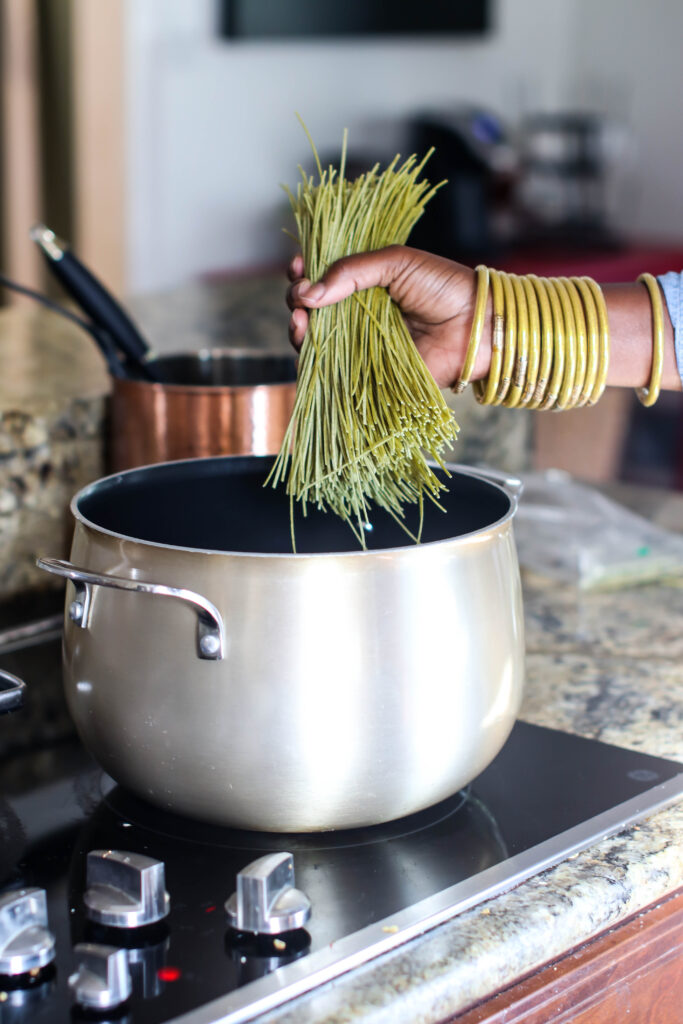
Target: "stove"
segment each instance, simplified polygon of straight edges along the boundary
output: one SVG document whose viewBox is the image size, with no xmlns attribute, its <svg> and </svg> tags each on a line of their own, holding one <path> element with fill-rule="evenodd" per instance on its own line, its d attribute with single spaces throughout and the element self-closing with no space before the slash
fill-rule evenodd
<svg viewBox="0 0 683 1024">
<path fill-rule="evenodd" d="M 5 1024 L 43 1024 L 94 1019 L 122 1024 L 235 1024 L 252 1018 L 392 948 L 634 822 L 683 795 L 683 765 L 520 722 L 497 758 L 466 790 L 428 810 L 388 824 L 367 829 L 311 835 L 273 835 L 230 830 L 180 818 L 146 804 L 121 789 L 95 765 L 73 732 L 61 698 L 59 628 L 48 620 L 42 628 L 14 630 L 0 650 L 0 668 L 26 679 L 26 706 L 0 717 L 0 965 L 6 973 L 0 977 L 0 1020 Z"/>
</svg>

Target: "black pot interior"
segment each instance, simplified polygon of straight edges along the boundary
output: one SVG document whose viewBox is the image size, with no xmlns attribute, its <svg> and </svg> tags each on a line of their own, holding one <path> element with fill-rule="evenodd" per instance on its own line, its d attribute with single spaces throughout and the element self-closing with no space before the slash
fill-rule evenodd
<svg viewBox="0 0 683 1024">
<path fill-rule="evenodd" d="M 152 357 L 149 362 L 153 367 L 155 380 L 165 384 L 184 386 L 198 386 L 229 387 L 287 383 L 296 381 L 296 360 L 294 355 L 253 351 L 207 351 L 205 352 L 173 354 Z M 141 379 L 141 374 L 132 367 L 130 375 Z"/>
<path fill-rule="evenodd" d="M 95 483 L 85 490 L 76 503 L 81 515 L 96 526 L 140 540 L 181 547 L 252 553 L 291 554 L 290 505 L 284 486 L 263 486 L 274 458 L 247 456 L 197 459 L 138 468 Z M 422 543 L 447 539 L 488 527 L 502 518 L 510 509 L 510 499 L 500 487 L 459 472 L 448 478 L 440 473 L 448 488 L 440 497 L 445 513 L 426 501 Z M 296 553 L 335 553 L 359 550 L 359 545 L 348 525 L 334 515 L 310 507 L 305 518 L 297 507 L 295 515 Z M 367 549 L 376 550 L 412 545 L 413 541 L 390 516 L 376 509 L 365 532 Z M 415 532 L 418 525 L 417 508 L 411 508 L 406 517 L 408 527 Z"/>
</svg>

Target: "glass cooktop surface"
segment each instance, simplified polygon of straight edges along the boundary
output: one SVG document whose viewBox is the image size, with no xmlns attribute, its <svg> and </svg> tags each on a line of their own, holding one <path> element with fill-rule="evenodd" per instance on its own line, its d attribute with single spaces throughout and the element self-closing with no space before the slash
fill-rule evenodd
<svg viewBox="0 0 683 1024">
<path fill-rule="evenodd" d="M 55 735 L 27 751 L 17 750 L 0 759 L 0 900 L 32 886 L 46 893 L 48 930 L 54 937 L 56 954 L 53 963 L 22 975 L 0 977 L 0 1018 L 3 1023 L 53 1024 L 60 1021 L 93 1019 L 73 998 L 68 980 L 83 963 L 75 945 L 89 942 L 124 950 L 133 992 L 123 1005 L 95 1017 L 130 1024 L 205 1024 L 246 1020 L 404 941 L 540 871 L 683 795 L 682 765 L 518 721 L 501 754 L 466 790 L 426 811 L 386 825 L 359 830 L 311 835 L 275 835 L 226 830 L 170 815 L 124 792 L 96 766 L 74 737 Z M 113 928 L 89 919 L 84 906 L 87 853 L 98 850 L 140 854 L 164 863 L 170 911 L 162 920 L 139 927 Z M 236 875 L 263 855 L 285 852 L 292 854 L 296 887 L 310 900 L 311 914 L 304 927 L 273 936 L 256 936 L 231 929 L 224 904 L 236 889 Z M 58 672 L 60 642 L 53 638 L 31 654 Z M 0 729 L 19 727 L 30 706 L 0 718 Z M 0 666 L 19 674 L 18 654 L 0 656 Z"/>
</svg>

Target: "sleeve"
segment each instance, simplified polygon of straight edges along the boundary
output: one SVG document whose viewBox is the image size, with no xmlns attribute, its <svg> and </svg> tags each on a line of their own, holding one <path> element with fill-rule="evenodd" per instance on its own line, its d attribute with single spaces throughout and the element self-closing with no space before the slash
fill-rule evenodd
<svg viewBox="0 0 683 1024">
<path fill-rule="evenodd" d="M 658 281 L 661 285 L 674 331 L 674 341 L 676 360 L 679 374 L 683 385 L 683 272 L 670 272 L 658 277 Z"/>
</svg>

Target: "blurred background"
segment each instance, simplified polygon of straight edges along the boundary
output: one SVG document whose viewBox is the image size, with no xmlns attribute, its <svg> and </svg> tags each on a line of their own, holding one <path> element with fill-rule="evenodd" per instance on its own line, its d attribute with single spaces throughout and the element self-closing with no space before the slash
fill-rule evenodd
<svg viewBox="0 0 683 1024">
<path fill-rule="evenodd" d="M 308 145 L 294 114 L 300 111 L 324 159 L 336 158 L 344 127 L 349 129 L 351 165 L 361 171 L 371 162 L 436 145 L 428 176 L 449 179 L 417 230 L 413 243 L 472 264 L 482 259 L 504 269 L 545 274 L 588 273 L 600 281 L 633 280 L 644 269 L 654 273 L 683 268 L 683 69 L 678 51 L 683 33 L 683 5 L 673 0 L 467 0 L 450 4 L 421 0 L 420 4 L 278 0 L 0 0 L 2 54 L 0 264 L 7 274 L 27 284 L 55 292 L 28 237 L 28 226 L 41 219 L 71 243 L 80 257 L 142 320 L 154 343 L 190 347 L 209 315 L 222 338 L 238 344 L 261 314 L 284 345 L 287 326 L 282 271 L 292 247 L 281 228 L 291 226 L 281 184 L 296 185 L 298 163 L 310 164 Z M 525 431 L 528 460 L 539 466 L 560 465 L 589 480 L 618 479 L 683 488 L 683 396 L 663 395 L 655 409 L 643 411 L 631 393 L 612 392 L 594 409 L 564 415 L 535 414 Z M 255 281 L 278 281 L 265 292 Z M 510 425 L 519 413 L 503 413 Z"/>
</svg>

